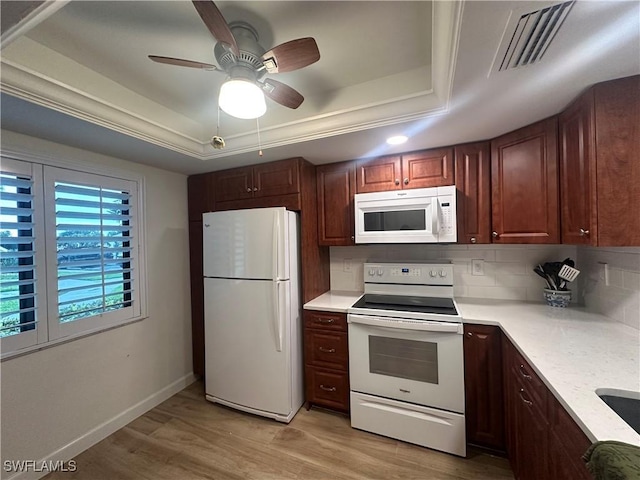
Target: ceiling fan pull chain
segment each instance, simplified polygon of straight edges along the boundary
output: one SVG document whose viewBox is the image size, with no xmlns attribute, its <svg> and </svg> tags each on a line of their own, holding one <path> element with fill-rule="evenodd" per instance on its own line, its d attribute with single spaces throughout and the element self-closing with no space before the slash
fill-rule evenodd
<svg viewBox="0 0 640 480">
<path fill-rule="evenodd" d="M 256 118 L 257 131 L 258 141 L 259 152 L 258 153 L 261 158 L 263 155 L 263 153 L 261 147 L 260 131 L 259 122 L 259 118 Z"/>
</svg>

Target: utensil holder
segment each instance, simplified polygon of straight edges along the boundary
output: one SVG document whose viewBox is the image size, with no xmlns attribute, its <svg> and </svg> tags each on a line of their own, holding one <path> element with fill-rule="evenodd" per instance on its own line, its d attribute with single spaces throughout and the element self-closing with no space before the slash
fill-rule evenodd
<svg viewBox="0 0 640 480">
<path fill-rule="evenodd" d="M 559 290 L 543 289 L 543 295 L 547 305 L 554 307 L 567 307 L 571 300 L 571 290 Z"/>
</svg>

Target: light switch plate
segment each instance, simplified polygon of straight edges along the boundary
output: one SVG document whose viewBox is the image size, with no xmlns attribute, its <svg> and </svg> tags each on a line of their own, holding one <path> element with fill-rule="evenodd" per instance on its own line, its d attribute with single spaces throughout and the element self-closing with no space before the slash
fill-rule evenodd
<svg viewBox="0 0 640 480">
<path fill-rule="evenodd" d="M 471 271 L 472 275 L 479 276 L 484 276 L 484 260 L 482 259 L 473 259 L 471 262 Z"/>
</svg>

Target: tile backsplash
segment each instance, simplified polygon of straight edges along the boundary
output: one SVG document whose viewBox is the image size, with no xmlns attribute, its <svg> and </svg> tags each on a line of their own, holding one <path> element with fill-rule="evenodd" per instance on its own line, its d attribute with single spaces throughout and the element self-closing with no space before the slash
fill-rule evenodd
<svg viewBox="0 0 640 480">
<path fill-rule="evenodd" d="M 331 247 L 331 290 L 363 291 L 363 265 L 365 261 L 427 261 L 450 260 L 454 266 L 454 294 L 458 297 L 467 297 L 543 301 L 542 292 L 545 282 L 533 272 L 533 266 L 549 261 L 561 261 L 568 257 L 575 260 L 579 269 L 576 246 L 560 245 L 424 245 L 411 244 L 409 245 L 372 245 L 345 247 Z M 472 270 L 472 260 L 482 260 L 483 275 L 473 275 Z M 579 285 L 575 283 L 571 285 L 572 295 L 572 302 L 580 302 Z"/>
<path fill-rule="evenodd" d="M 640 330 L 640 248 L 636 247 L 622 248 L 603 248 L 580 247 L 578 251 L 577 266 L 582 271 L 577 280 L 581 294 L 580 303 L 584 303 L 588 309 L 598 312 L 612 319 L 626 324 Z M 605 277 L 605 263 L 608 270 L 608 286 Z"/>
</svg>

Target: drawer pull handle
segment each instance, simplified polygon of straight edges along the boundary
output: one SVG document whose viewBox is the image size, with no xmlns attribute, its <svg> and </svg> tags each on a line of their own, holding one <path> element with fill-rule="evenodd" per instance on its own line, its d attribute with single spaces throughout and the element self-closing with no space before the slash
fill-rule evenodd
<svg viewBox="0 0 640 480">
<path fill-rule="evenodd" d="M 533 402 L 524 398 L 523 393 L 525 393 L 524 389 L 520 389 L 519 394 L 521 399 L 526 405 L 531 406 L 533 405 Z"/>
<path fill-rule="evenodd" d="M 531 375 L 527 374 L 523 364 L 522 363 L 519 367 L 520 372 L 523 377 L 528 380 L 530 380 L 532 379 Z"/>
<path fill-rule="evenodd" d="M 321 346 L 318 348 L 321 352 L 326 353 L 334 353 L 337 351 L 333 348 L 328 349 Z"/>
<path fill-rule="evenodd" d="M 332 318 L 324 318 L 320 317 L 316 319 L 319 323 L 328 324 L 334 323 L 335 320 Z"/>
<path fill-rule="evenodd" d="M 330 392 L 334 392 L 336 391 L 336 387 L 333 386 L 329 387 L 326 386 L 322 384 L 321 383 L 320 387 L 322 390 Z"/>
</svg>

